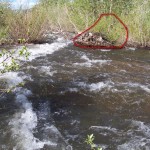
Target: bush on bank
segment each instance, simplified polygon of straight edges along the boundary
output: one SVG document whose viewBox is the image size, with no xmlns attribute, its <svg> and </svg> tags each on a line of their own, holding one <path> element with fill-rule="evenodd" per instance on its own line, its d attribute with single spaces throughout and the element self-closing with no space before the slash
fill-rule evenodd
<svg viewBox="0 0 150 150">
<path fill-rule="evenodd" d="M 1 18 L 0 27 L 0 44 L 5 43 L 5 39 L 8 39 L 14 42 L 18 42 L 18 38 L 19 39 L 25 38 L 28 43 L 32 42 L 41 41 L 45 38 L 45 35 L 51 31 L 66 32 L 66 31 L 71 32 L 81 32 L 95 22 L 101 13 L 114 13 L 120 17 L 127 26 L 129 30 L 129 40 L 128 44 L 132 45 L 145 46 L 150 46 L 150 2 L 149 0 L 143 0 L 145 1 L 137 0 L 125 0 L 127 1 L 121 0 L 99 0 L 101 1 L 93 0 L 72 0 L 74 1 L 66 0 L 41 0 L 38 4 L 31 9 L 26 9 L 12 10 L 9 5 L 0 3 L 0 20 Z M 110 38 L 114 39 L 116 36 L 116 32 L 110 34 Z M 105 27 L 106 22 L 103 21 L 102 23 Z M 121 27 L 117 26 L 119 32 L 122 32 L 119 28 Z"/>
</svg>

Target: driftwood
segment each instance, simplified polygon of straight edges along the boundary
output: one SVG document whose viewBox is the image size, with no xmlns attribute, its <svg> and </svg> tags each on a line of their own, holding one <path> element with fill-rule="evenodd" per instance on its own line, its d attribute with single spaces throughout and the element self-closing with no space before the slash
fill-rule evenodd
<svg viewBox="0 0 150 150">
<path fill-rule="evenodd" d="M 94 46 L 111 46 L 114 44 L 108 40 L 105 36 L 98 32 L 93 33 L 89 32 L 86 33 L 80 36 L 76 39 L 76 43 L 81 44 L 79 45 Z"/>
</svg>

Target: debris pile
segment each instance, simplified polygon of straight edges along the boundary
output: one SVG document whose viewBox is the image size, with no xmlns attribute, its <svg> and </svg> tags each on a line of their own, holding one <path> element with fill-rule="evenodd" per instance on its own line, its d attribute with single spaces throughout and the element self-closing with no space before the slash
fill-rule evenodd
<svg viewBox="0 0 150 150">
<path fill-rule="evenodd" d="M 88 46 L 86 45 L 91 46 L 111 46 L 114 44 L 108 40 L 104 35 L 98 32 L 93 33 L 89 32 L 88 32 L 86 33 L 85 33 L 77 38 L 76 41 L 77 43 L 81 45 L 85 45 Z"/>
</svg>

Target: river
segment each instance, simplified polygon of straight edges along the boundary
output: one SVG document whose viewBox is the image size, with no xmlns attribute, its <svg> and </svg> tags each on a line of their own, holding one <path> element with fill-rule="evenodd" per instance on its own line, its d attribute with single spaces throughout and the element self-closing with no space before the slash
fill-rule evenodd
<svg viewBox="0 0 150 150">
<path fill-rule="evenodd" d="M 93 133 L 95 137 L 94 142 L 105 150 L 150 150 L 150 51 L 130 48 L 119 50 L 92 50 L 81 49 L 73 46 L 72 41 L 67 41 L 60 37 L 51 43 L 43 44 L 29 45 L 28 49 L 31 53 L 28 62 L 22 62 L 21 69 L 17 72 L 10 72 L 0 76 L 0 80 L 5 79 L 8 87 L 14 86 L 21 82 L 26 84 L 22 87 L 16 87 L 12 93 L 4 94 L 0 99 L 0 150 L 82 150 L 89 149 L 85 143 L 86 136 Z"/>
</svg>

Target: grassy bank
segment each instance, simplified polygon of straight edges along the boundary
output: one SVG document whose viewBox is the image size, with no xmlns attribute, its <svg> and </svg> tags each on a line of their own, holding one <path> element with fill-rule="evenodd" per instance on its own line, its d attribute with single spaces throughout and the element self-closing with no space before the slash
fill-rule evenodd
<svg viewBox="0 0 150 150">
<path fill-rule="evenodd" d="M 102 1 L 104 0 L 99 1 L 95 0 L 76 0 L 72 1 L 68 0 L 56 0 L 58 1 L 50 0 L 41 0 L 40 3 L 31 9 L 25 10 L 22 9 L 18 10 L 13 10 L 7 5 L 0 4 L 2 12 L 0 15 L 0 19 L 2 20 L 0 24 L 0 44 L 4 43 L 8 40 L 17 43 L 19 39 L 25 38 L 28 43 L 32 42 L 43 41 L 45 37 L 45 34 L 51 31 L 56 31 L 60 32 L 65 31 L 78 33 L 84 30 L 96 21 L 100 14 L 105 13 L 114 13 L 119 16 L 122 20 L 127 26 L 129 30 L 129 38 L 128 45 L 141 46 L 150 46 L 150 1 L 148 0 L 143 1 L 139 0 L 110 0 Z M 117 38 L 123 40 L 123 38 L 119 38 L 119 34 L 121 36 L 123 32 L 120 25 L 111 19 L 104 19 L 94 28 L 94 32 L 98 32 L 101 30 L 105 34 L 112 40 L 117 40 Z"/>
<path fill-rule="evenodd" d="M 26 10 L 24 9 L 13 10 L 9 5 L 5 3 L 1 3 L 0 8 L 1 8 L 0 15 L 2 21 L 0 23 L 0 44 L 12 44 L 19 43 L 20 39 L 26 39 L 24 40 L 28 43 L 36 42 L 40 41 L 45 40 L 44 34 L 49 30 L 49 22 L 46 17 L 46 9 L 45 9 L 39 5 L 40 6 L 35 6 L 34 8 Z"/>
</svg>

